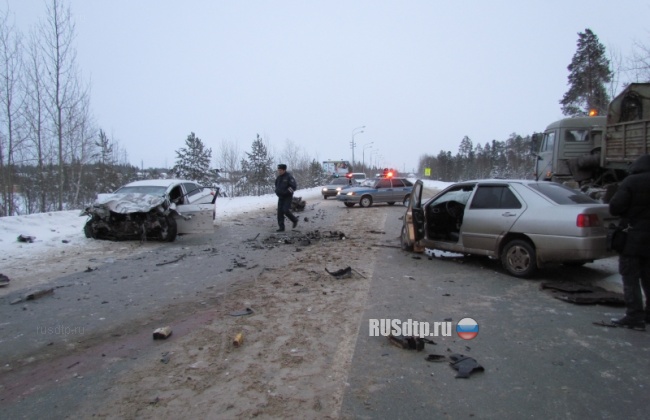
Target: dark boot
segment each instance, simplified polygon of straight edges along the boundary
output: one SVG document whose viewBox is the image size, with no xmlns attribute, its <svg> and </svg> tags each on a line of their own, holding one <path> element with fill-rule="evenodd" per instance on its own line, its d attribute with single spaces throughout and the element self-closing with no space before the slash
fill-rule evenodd
<svg viewBox="0 0 650 420">
<path fill-rule="evenodd" d="M 638 320 L 628 317 L 630 316 L 626 316 L 617 320 L 613 320 L 612 323 L 620 327 L 632 329 L 639 331 L 645 331 L 645 324 L 644 320 Z"/>
</svg>

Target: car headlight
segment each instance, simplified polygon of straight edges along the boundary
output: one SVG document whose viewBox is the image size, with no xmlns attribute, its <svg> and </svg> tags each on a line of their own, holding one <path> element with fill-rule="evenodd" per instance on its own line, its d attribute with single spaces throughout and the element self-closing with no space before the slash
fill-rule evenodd
<svg viewBox="0 0 650 420">
<path fill-rule="evenodd" d="M 336 190 L 337 191 L 341 191 L 342 188 L 341 187 L 337 187 Z"/>
<path fill-rule="evenodd" d="M 323 188 L 322 191 L 325 192 L 327 191 L 327 188 Z"/>
<path fill-rule="evenodd" d="M 346 194 L 346 195 L 351 196 L 355 195 L 355 193 L 353 192 L 349 192 L 347 193 Z"/>
</svg>

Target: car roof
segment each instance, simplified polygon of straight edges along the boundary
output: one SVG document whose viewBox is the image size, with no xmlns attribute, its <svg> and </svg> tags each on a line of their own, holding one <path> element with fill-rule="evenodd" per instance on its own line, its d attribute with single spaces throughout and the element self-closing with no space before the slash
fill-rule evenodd
<svg viewBox="0 0 650 420">
<path fill-rule="evenodd" d="M 150 179 L 148 180 L 144 180 L 136 181 L 129 183 L 123 186 L 156 186 L 167 187 L 181 183 L 194 183 L 199 184 L 194 181 L 187 180 L 181 179 Z"/>
</svg>

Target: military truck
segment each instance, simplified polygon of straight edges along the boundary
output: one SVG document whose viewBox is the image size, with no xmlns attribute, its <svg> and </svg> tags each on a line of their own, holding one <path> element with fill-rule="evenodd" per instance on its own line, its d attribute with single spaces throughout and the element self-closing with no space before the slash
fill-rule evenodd
<svg viewBox="0 0 650 420">
<path fill-rule="evenodd" d="M 571 185 L 597 199 L 608 202 L 618 183 L 628 175 L 631 163 L 640 156 L 649 153 L 650 133 L 650 83 L 632 83 L 609 104 L 607 116 L 595 116 L 566 118 L 550 124 L 543 133 L 533 134 L 533 150 L 537 157 L 534 174 L 537 179 L 554 181 Z"/>
</svg>

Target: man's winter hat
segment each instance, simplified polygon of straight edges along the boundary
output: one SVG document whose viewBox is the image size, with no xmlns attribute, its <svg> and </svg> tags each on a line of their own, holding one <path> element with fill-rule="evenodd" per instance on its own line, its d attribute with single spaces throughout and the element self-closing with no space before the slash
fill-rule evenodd
<svg viewBox="0 0 650 420">
<path fill-rule="evenodd" d="M 287 165 L 285 164 L 279 164 L 277 168 L 280 169 L 285 170 L 287 169 Z"/>
</svg>

